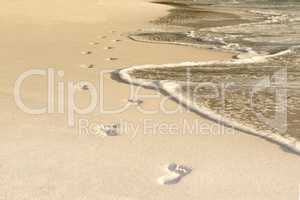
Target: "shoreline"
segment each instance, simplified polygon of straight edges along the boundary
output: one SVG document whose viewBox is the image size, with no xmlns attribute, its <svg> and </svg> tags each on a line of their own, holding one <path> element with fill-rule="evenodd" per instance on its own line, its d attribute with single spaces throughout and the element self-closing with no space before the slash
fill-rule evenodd
<svg viewBox="0 0 300 200">
<path fill-rule="evenodd" d="M 195 104 L 191 101 L 176 91 L 180 86 L 176 81 L 166 80 L 156 80 L 135 78 L 130 75 L 130 73 L 136 70 L 162 68 L 168 68 L 184 66 L 184 67 L 193 66 L 200 66 L 204 65 L 207 66 L 220 63 L 233 64 L 259 62 L 267 62 L 264 60 L 270 57 L 275 57 L 290 53 L 291 50 L 287 49 L 272 55 L 252 57 L 247 59 L 233 59 L 222 61 L 214 60 L 216 61 L 202 62 L 197 62 L 191 61 L 182 63 L 178 63 L 157 65 L 148 65 L 132 66 L 128 68 L 121 69 L 115 72 L 123 82 L 143 87 L 147 89 L 151 89 L 159 91 L 164 95 L 170 96 L 175 102 L 183 106 L 202 117 L 206 118 L 222 126 L 226 126 L 234 129 L 263 139 L 288 149 L 293 153 L 300 155 L 300 143 L 297 139 L 290 136 L 287 137 L 274 133 L 262 131 L 258 131 L 255 129 L 241 124 L 233 119 L 226 118 L 221 115 L 214 112 L 214 111 L 204 107 L 200 107 Z"/>
<path fill-rule="evenodd" d="M 259 131 L 254 128 L 244 125 L 232 119 L 224 117 L 205 107 L 198 106 L 177 91 L 180 87 L 180 83 L 176 81 L 166 80 L 158 80 L 135 78 L 129 74 L 137 70 L 161 68 L 162 70 L 167 67 L 168 68 L 184 66 L 184 67 L 195 66 L 207 66 L 221 63 L 234 65 L 243 63 L 247 64 L 254 63 L 262 63 L 267 62 L 267 59 L 281 56 L 292 53 L 293 49 L 299 46 L 293 46 L 292 48 L 286 49 L 267 55 L 260 55 L 256 53 L 253 55 L 244 58 L 243 53 L 232 49 L 216 48 L 215 51 L 224 52 L 233 54 L 232 58 L 222 61 L 217 60 L 205 62 L 188 61 L 183 63 L 178 63 L 155 65 L 146 65 L 132 66 L 128 68 L 118 70 L 116 73 L 121 81 L 130 84 L 141 86 L 147 89 L 152 89 L 160 91 L 162 94 L 170 96 L 175 101 L 179 104 L 186 107 L 200 116 L 211 120 L 223 126 L 227 126 L 251 135 L 256 136 L 286 148 L 298 155 L 300 155 L 300 142 L 295 138 L 289 135 L 285 136 L 276 133 L 263 131 Z M 208 50 L 212 50 L 203 45 L 191 42 L 169 41 L 159 40 L 161 41 L 155 41 L 142 37 L 141 35 L 145 34 L 151 35 L 151 31 L 144 31 L 131 34 L 128 37 L 134 41 L 144 43 L 164 44 L 188 46 Z M 164 5 L 168 5 L 172 7 L 169 11 L 169 16 L 173 9 L 174 10 L 181 6 L 188 6 L 188 4 L 178 4 L 171 2 L 153 2 Z M 264 20 L 256 22 L 241 23 L 237 25 L 246 26 L 250 23 L 267 24 L 273 19 L 265 18 Z M 262 15 L 267 15 L 272 16 L 273 13 L 254 11 L 254 10 L 250 12 L 258 13 Z M 160 34 L 169 33 L 168 30 L 163 30 L 159 31 L 153 31 L 154 34 Z M 277 17 L 280 16 L 284 18 L 286 17 L 281 14 L 273 14 Z M 175 31 L 174 34 L 179 34 L 180 32 Z M 221 28 L 220 26 L 216 26 L 217 28 Z M 163 18 L 162 16 L 158 21 Z M 201 11 L 205 13 L 205 10 Z M 239 58 L 240 55 L 242 58 Z M 247 52 L 246 54 L 251 52 Z"/>
</svg>

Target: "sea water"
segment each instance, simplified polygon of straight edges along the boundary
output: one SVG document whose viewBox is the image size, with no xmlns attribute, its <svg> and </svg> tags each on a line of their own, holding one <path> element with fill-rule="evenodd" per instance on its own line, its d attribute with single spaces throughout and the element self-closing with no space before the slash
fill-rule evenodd
<svg viewBox="0 0 300 200">
<path fill-rule="evenodd" d="M 250 132 L 272 138 L 289 146 L 297 146 L 300 139 L 300 20 L 300 1 L 274 0 L 196 0 L 166 1 L 159 2 L 173 6 L 168 15 L 153 21 L 154 28 L 149 31 L 142 31 L 129 36 L 134 40 L 139 41 L 156 42 L 186 45 L 203 48 L 213 49 L 221 51 L 232 52 L 235 56 L 229 61 L 195 62 L 167 65 L 139 66 L 121 71 L 121 77 L 130 81 L 144 85 L 154 83 L 163 90 L 197 111 L 223 123 Z"/>
</svg>

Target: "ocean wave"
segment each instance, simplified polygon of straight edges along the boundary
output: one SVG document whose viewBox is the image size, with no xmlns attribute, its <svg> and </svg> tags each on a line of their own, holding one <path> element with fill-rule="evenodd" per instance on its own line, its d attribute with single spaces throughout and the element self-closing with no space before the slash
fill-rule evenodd
<svg viewBox="0 0 300 200">
<path fill-rule="evenodd" d="M 258 128 L 253 120 L 249 123 L 241 123 L 244 118 L 237 121 L 238 111 L 234 117 L 222 115 L 213 109 L 197 103 L 188 98 L 181 90 L 185 83 L 179 80 L 162 79 L 158 80 L 148 75 L 147 79 L 131 75 L 138 71 L 144 71 L 145 74 L 151 69 L 165 69 L 182 67 L 187 68 L 202 69 L 201 76 L 206 76 L 206 73 L 212 73 L 211 77 L 202 78 L 206 80 L 218 81 L 229 77 L 241 85 L 248 84 L 242 81 L 246 78 L 256 80 L 262 74 L 270 72 L 269 68 L 279 65 L 283 65 L 292 72 L 288 75 L 290 83 L 285 89 L 292 89 L 290 92 L 296 95 L 289 98 L 291 111 L 289 110 L 294 116 L 290 123 L 293 127 L 292 132 L 300 130 L 298 125 L 294 127 L 298 122 L 299 113 L 295 115 L 300 97 L 300 93 L 297 89 L 299 82 L 300 73 L 298 65 L 300 64 L 300 57 L 298 56 L 300 47 L 300 37 L 298 37 L 300 29 L 299 19 L 299 15 L 284 9 L 280 10 L 266 9 L 265 5 L 260 8 L 250 9 L 244 4 L 239 2 L 239 6 L 243 4 L 245 9 L 240 12 L 249 13 L 240 16 L 242 20 L 238 23 L 228 24 L 220 26 L 209 26 L 191 30 L 190 27 L 171 31 L 159 30 L 144 31 L 137 34 L 131 34 L 129 37 L 135 41 L 181 45 L 203 48 L 220 50 L 237 54 L 230 60 L 226 61 L 188 62 L 171 64 L 155 65 L 147 65 L 133 66 L 119 71 L 118 73 L 121 79 L 129 83 L 158 90 L 168 94 L 183 105 L 207 118 L 227 126 L 232 127 L 241 131 L 255 135 L 289 148 L 295 152 L 300 153 L 300 146 L 299 137 L 293 137 L 287 134 L 283 135 L 271 130 L 262 130 Z M 258 109 L 265 111 L 270 111 L 271 104 L 264 107 L 262 103 Z M 261 100 L 270 101 L 270 96 L 264 95 Z M 243 74 L 244 70 L 250 70 L 250 74 Z M 239 103 L 239 100 L 230 99 L 233 103 Z M 178 20 L 174 14 L 170 19 L 172 21 L 174 17 Z M 261 71 L 257 75 L 256 69 Z M 218 77 L 214 73 L 223 75 Z M 190 19 L 184 22 L 191 23 Z M 234 9 L 230 9 L 234 13 L 236 13 Z M 163 19 L 169 22 L 167 17 Z M 250 18 L 248 22 L 244 20 Z M 231 98 L 236 98 L 236 96 L 231 96 Z M 279 85 L 275 87 L 283 87 Z M 185 23 L 178 23 L 181 25 Z"/>
<path fill-rule="evenodd" d="M 225 61 L 192 62 L 177 63 L 173 64 L 153 65 L 146 65 L 134 66 L 120 70 L 118 73 L 119 77 L 124 81 L 130 84 L 138 85 L 144 87 L 162 91 L 168 94 L 178 102 L 183 105 L 187 107 L 191 110 L 205 117 L 218 123 L 252 135 L 258 136 L 272 142 L 276 143 L 285 147 L 295 152 L 300 154 L 300 142 L 296 138 L 289 136 L 285 136 L 274 133 L 271 131 L 259 131 L 254 128 L 240 123 L 231 118 L 225 117 L 208 108 L 201 106 L 190 100 L 190 99 L 183 95 L 180 89 L 184 83 L 180 81 L 160 80 L 142 79 L 133 77 L 129 74 L 137 70 L 149 69 L 162 68 L 189 67 L 198 66 L 207 66 L 219 64 L 224 64 L 229 65 L 234 67 L 234 65 L 261 62 L 265 62 L 269 58 L 276 56 L 281 56 L 290 53 L 290 51 L 284 51 L 264 58 L 254 59 L 245 59 Z"/>
</svg>

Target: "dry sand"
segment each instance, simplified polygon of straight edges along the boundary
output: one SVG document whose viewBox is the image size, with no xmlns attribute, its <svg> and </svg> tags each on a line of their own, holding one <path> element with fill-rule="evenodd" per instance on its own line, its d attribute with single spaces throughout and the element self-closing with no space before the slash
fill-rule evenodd
<svg viewBox="0 0 300 200">
<path fill-rule="evenodd" d="M 105 1 L 87 0 L 55 0 L 49 1 L 27 0 L 13 1 L 3 0 L 0 7 L 1 25 L 0 50 L 1 54 L 0 67 L 0 97 L 1 114 L 0 153 L 0 199 L 7 200 L 61 199 L 84 200 L 92 199 L 107 200 L 163 200 L 167 199 L 180 200 L 218 199 L 227 200 L 270 200 L 297 199 L 300 180 L 300 160 L 299 156 L 286 151 L 277 145 L 243 133 L 233 131 L 227 128 L 223 130 L 226 134 L 220 135 L 216 129 L 222 127 L 187 111 L 168 115 L 159 108 L 159 103 L 166 98 L 154 91 L 142 89 L 143 94 L 156 94 L 156 97 L 143 98 L 142 108 L 157 111 L 151 114 L 146 114 L 140 111 L 138 106 L 134 105 L 122 112 L 114 114 L 105 114 L 95 111 L 87 115 L 76 116 L 76 127 L 68 127 L 67 114 L 55 114 L 31 115 L 23 112 L 15 105 L 13 90 L 15 81 L 22 72 L 32 69 L 46 69 L 50 67 L 64 71 L 64 77 L 55 81 L 71 81 L 87 80 L 96 84 L 101 72 L 142 64 L 156 64 L 219 59 L 227 59 L 231 55 L 186 47 L 157 44 L 141 44 L 127 39 L 126 34 L 141 28 L 149 27 L 148 21 L 167 13 L 168 7 L 149 3 L 144 0 L 110 0 Z M 128 121 L 140 128 L 136 132 L 130 131 L 115 137 L 103 137 L 103 135 L 79 134 L 77 121 L 81 118 L 94 123 L 109 124 Z M 103 75 L 105 97 L 104 102 L 106 109 L 114 109 L 125 104 L 129 96 L 129 86 L 111 79 L 110 74 Z M 29 106 L 40 106 L 46 103 L 47 87 L 46 78 L 36 77 L 25 82 L 22 88 L 23 100 Z M 205 129 L 198 131 L 189 131 L 184 136 L 175 130 L 167 134 L 156 127 L 152 134 L 143 130 L 143 125 L 150 120 L 152 125 L 167 124 L 183 128 L 183 119 L 190 123 L 197 119 L 202 124 L 214 128 L 213 133 Z M 165 171 L 165 166 L 173 162 L 191 167 L 193 171 L 171 185 L 160 185 L 157 180 L 171 172 Z M 80 105 L 85 106 L 89 100 L 88 90 L 77 91 L 76 102 Z M 166 104 L 169 109 L 180 107 L 173 101 L 167 99 Z M 109 51 L 104 48 L 109 46 L 115 47 Z M 92 52 L 83 56 L 80 52 Z M 94 67 L 83 69 L 82 65 Z"/>
</svg>

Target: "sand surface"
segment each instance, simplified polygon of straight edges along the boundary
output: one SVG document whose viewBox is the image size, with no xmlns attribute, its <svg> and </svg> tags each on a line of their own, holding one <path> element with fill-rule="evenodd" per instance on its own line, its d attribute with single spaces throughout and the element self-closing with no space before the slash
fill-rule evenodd
<svg viewBox="0 0 300 200">
<path fill-rule="evenodd" d="M 64 77 L 56 77 L 56 82 L 88 80 L 95 84 L 104 100 L 103 104 L 105 109 L 115 109 L 125 105 L 129 96 L 130 86 L 111 79 L 109 71 L 141 64 L 156 64 L 219 59 L 227 59 L 232 55 L 187 47 L 158 44 L 143 44 L 129 40 L 125 35 L 138 29 L 151 27 L 149 21 L 166 14 L 168 7 L 149 3 L 145 0 L 112 0 L 106 1 L 86 0 L 55 0 L 49 1 L 27 0 L 13 1 L 3 0 L 0 9 L 1 22 L 0 53 L 0 94 L 1 122 L 0 143 L 0 200 L 46 200 L 55 199 L 86 200 L 90 199 L 109 200 L 163 200 L 167 199 L 180 200 L 218 199 L 229 200 L 268 200 L 297 199 L 300 181 L 300 161 L 299 156 L 286 151 L 277 145 L 264 140 L 222 127 L 183 109 L 174 102 L 152 90 L 140 89 L 141 93 L 148 96 L 143 99 L 142 108 L 153 111 L 147 114 L 134 105 L 114 114 L 104 113 L 97 110 L 85 115 L 76 115 L 75 127 L 68 127 L 67 109 L 63 114 L 57 112 L 58 101 L 55 100 L 55 112 L 41 115 L 26 114 L 15 105 L 13 92 L 15 80 L 26 70 L 37 69 L 45 70 L 50 67 L 64 72 Z M 29 106 L 40 107 L 47 103 L 47 78 L 37 76 L 25 81 L 22 88 L 23 101 Z M 137 130 L 132 129 L 116 137 L 104 136 L 80 131 L 78 123 L 80 119 L 89 120 L 89 123 L 107 124 L 114 123 L 133 124 Z M 192 171 L 171 185 L 161 185 L 157 180 L 171 172 L 165 170 L 165 166 L 173 162 L 191 167 Z M 212 129 L 203 128 L 197 131 L 189 130 L 182 134 L 183 122 L 195 121 Z M 89 91 L 79 90 L 76 94 L 77 105 L 86 106 L 89 100 Z M 181 110 L 171 114 L 162 111 L 159 106 L 163 99 L 168 110 L 178 108 Z M 175 125 L 177 129 L 170 131 L 159 125 Z M 99 80 L 103 80 L 103 89 L 98 87 Z M 68 102 L 63 103 L 67 108 Z M 146 124 L 148 129 L 144 130 Z"/>
</svg>

